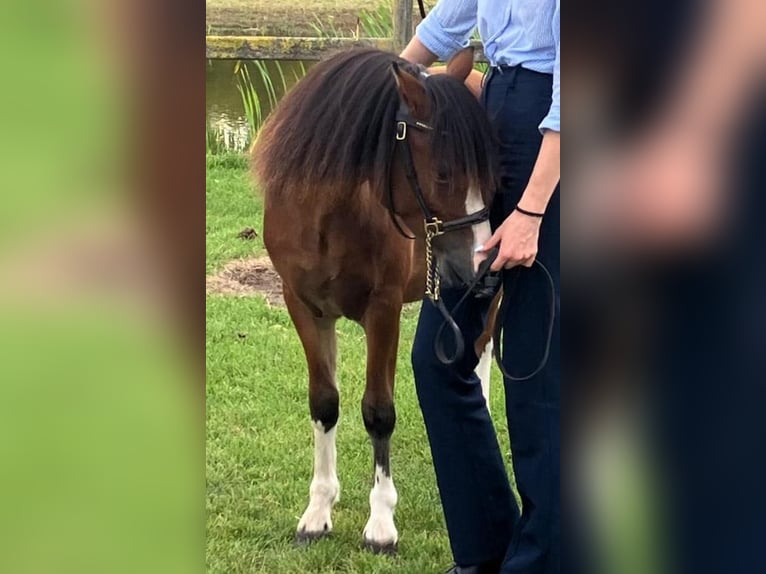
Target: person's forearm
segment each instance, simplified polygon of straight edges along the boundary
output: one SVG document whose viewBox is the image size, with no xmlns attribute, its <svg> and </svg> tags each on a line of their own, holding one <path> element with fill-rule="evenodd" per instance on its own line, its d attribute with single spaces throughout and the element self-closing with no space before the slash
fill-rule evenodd
<svg viewBox="0 0 766 574">
<path fill-rule="evenodd" d="M 400 55 L 404 59 L 410 62 L 423 65 L 427 67 L 434 63 L 437 59 L 437 56 L 430 51 L 415 35 L 410 41 Z"/>
<path fill-rule="evenodd" d="M 525 191 L 518 203 L 519 207 L 528 211 L 539 213 L 544 213 L 550 199 L 560 180 L 560 133 L 552 130 L 546 130 L 536 162 Z"/>
<path fill-rule="evenodd" d="M 692 140 L 724 142 L 727 131 L 733 127 L 759 81 L 761 69 L 765 62 L 766 38 L 762 33 L 761 26 L 765 10 L 759 0 L 718 0 L 712 4 L 706 20 L 689 52 L 690 61 L 681 68 L 683 72 L 677 85 L 659 119 L 675 130 L 687 130 Z"/>
</svg>

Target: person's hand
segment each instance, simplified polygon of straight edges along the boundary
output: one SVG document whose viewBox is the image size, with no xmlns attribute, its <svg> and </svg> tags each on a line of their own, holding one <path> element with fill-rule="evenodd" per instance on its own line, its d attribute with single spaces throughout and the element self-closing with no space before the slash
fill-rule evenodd
<svg viewBox="0 0 766 574">
<path fill-rule="evenodd" d="M 487 251 L 499 244 L 499 253 L 491 267 L 491 271 L 498 271 L 504 268 L 511 268 L 518 265 L 529 267 L 533 265 L 538 249 L 538 242 L 541 219 L 523 214 L 514 210 L 484 245 L 482 251 Z"/>
<path fill-rule="evenodd" d="M 643 138 L 616 146 L 597 163 L 590 167 L 582 180 L 578 180 L 577 207 L 582 209 L 584 226 L 588 233 L 597 233 L 609 244 L 662 252 L 677 248 L 683 249 L 702 245 L 716 237 L 716 233 L 727 220 L 725 197 L 732 203 L 732 194 L 725 194 L 726 178 L 725 152 L 716 139 L 698 136 L 692 131 L 670 126 L 666 129 L 648 131 Z"/>
</svg>

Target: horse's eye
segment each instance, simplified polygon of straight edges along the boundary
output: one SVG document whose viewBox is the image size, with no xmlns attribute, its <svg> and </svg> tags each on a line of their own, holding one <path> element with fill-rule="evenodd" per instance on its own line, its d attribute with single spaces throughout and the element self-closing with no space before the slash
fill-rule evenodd
<svg viewBox="0 0 766 574">
<path fill-rule="evenodd" d="M 449 171 L 445 168 L 440 168 L 436 170 L 434 175 L 436 183 L 440 183 L 445 184 L 449 182 Z"/>
</svg>

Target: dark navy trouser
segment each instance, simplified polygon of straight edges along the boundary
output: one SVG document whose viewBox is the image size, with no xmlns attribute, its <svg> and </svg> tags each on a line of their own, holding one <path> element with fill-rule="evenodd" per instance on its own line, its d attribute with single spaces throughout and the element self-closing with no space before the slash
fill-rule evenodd
<svg viewBox="0 0 766 574">
<path fill-rule="evenodd" d="M 469 298 L 455 318 L 466 339 L 466 353 L 459 365 L 443 366 L 434 355 L 433 341 L 443 319 L 429 300 L 423 301 L 412 356 L 417 391 L 429 439 L 455 563 L 465 565 L 504 559 L 501 574 L 546 574 L 560 571 L 559 460 L 560 456 L 559 417 L 560 392 L 559 331 L 560 274 L 559 269 L 559 247 L 560 193 L 557 189 L 548 207 L 541 228 L 538 257 L 552 273 L 556 288 L 556 317 L 550 359 L 541 373 L 525 382 L 504 381 L 509 432 L 516 484 L 523 503 L 521 514 L 513 497 L 492 423 L 474 369 L 478 361 L 471 345 L 483 328 L 487 302 Z M 515 206 L 525 188 L 538 153 L 542 137 L 538 129 L 551 104 L 552 76 L 518 68 L 490 71 L 482 98 L 501 142 L 502 186 L 492 205 L 492 227 L 498 226 Z M 532 372 L 543 351 L 550 308 L 550 286 L 539 268 L 514 268 L 504 272 L 504 284 L 509 302 L 506 316 L 497 318 L 504 322 L 503 362 L 511 375 Z M 457 290 L 441 289 L 446 306 L 450 309 L 462 293 Z"/>
</svg>

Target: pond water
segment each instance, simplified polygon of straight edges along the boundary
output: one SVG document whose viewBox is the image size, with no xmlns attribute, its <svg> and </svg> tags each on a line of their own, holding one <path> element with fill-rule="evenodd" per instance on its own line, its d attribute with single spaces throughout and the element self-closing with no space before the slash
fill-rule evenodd
<svg viewBox="0 0 766 574">
<path fill-rule="evenodd" d="M 303 61 L 265 61 L 207 60 L 206 75 L 206 118 L 208 127 L 216 132 L 216 136 L 226 148 L 238 151 L 246 149 L 250 141 L 250 129 L 241 95 L 238 88 L 242 81 L 243 72 L 241 68 L 245 67 L 261 106 L 264 119 L 271 110 L 268 82 L 270 83 L 277 100 L 302 77 L 313 62 Z"/>
</svg>

